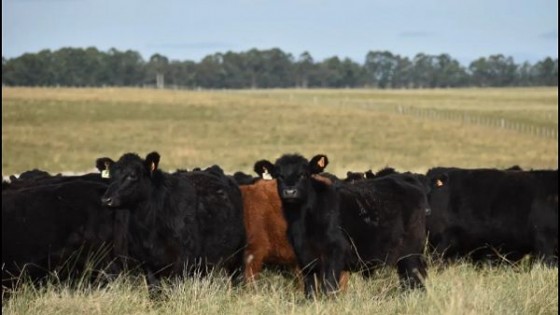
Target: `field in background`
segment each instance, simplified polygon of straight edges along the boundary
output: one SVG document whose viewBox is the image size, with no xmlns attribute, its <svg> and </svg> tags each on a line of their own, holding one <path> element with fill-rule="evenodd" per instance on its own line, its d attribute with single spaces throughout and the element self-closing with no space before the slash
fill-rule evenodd
<svg viewBox="0 0 560 315">
<path fill-rule="evenodd" d="M 239 170 L 251 173 L 253 162 L 262 158 L 273 160 L 283 153 L 298 152 L 308 156 L 319 153 L 326 153 L 332 162 L 326 169 L 342 177 L 347 170 L 377 169 L 389 165 L 401 170 L 425 171 L 435 165 L 470 167 L 507 167 L 517 164 L 525 168 L 558 168 L 558 96 L 556 88 L 513 89 L 379 90 L 267 90 L 245 91 L 185 91 L 126 89 L 76 89 L 2 88 L 2 175 L 8 175 L 39 167 L 53 173 L 68 171 L 83 172 L 91 170 L 97 157 L 109 156 L 115 159 L 125 152 L 136 152 L 143 156 L 155 149 L 162 155 L 161 168 L 167 170 L 219 164 L 229 173 Z M 176 283 L 165 289 L 164 300 L 149 300 L 145 286 L 124 278 L 103 287 L 72 289 L 57 285 L 38 290 L 27 287 L 2 303 L 2 311 L 8 314 L 516 314 L 558 314 L 558 270 L 526 265 L 475 268 L 464 262 L 443 269 L 437 262 L 430 262 L 426 293 L 403 294 L 399 289 L 395 270 L 381 271 L 375 278 L 366 281 L 352 274 L 348 292 L 335 300 L 305 301 L 290 279 L 271 272 L 266 273 L 255 288 L 230 288 L 223 278 L 195 280 Z M 532 128 L 511 129 L 501 127 L 501 120 Z M 556 130 L 556 136 L 548 132 L 531 132 L 531 130 Z"/>
<path fill-rule="evenodd" d="M 155 149 L 162 155 L 161 167 L 166 170 L 220 164 L 228 173 L 240 170 L 251 173 L 253 162 L 263 158 L 274 160 L 283 153 L 298 152 L 308 156 L 323 152 L 331 158 L 330 171 L 343 176 L 347 170 L 377 169 L 389 165 L 401 170 L 424 171 L 434 166 L 489 167 L 506 167 L 516 164 L 526 168 L 557 168 L 557 140 L 553 135 L 547 136 L 476 123 L 472 117 L 480 117 L 499 124 L 501 120 L 550 132 L 558 130 L 557 88 L 409 90 L 301 90 L 183 91 L 138 89 L 2 88 L 2 172 L 4 176 L 35 168 L 56 172 L 71 171 L 82 172 L 91 170 L 97 157 L 106 156 L 117 158 L 125 152 L 136 152 L 143 156 Z M 431 110 L 434 116 L 414 115 L 413 109 Z"/>
</svg>

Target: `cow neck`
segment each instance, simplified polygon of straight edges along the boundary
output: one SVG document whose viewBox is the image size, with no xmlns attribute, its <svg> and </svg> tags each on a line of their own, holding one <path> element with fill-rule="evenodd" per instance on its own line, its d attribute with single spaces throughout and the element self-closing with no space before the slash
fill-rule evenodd
<svg viewBox="0 0 560 315">
<path fill-rule="evenodd" d="M 149 193 L 147 198 L 138 203 L 136 217 L 149 229 L 153 229 L 157 223 L 158 218 L 163 217 L 165 213 L 170 211 L 166 207 L 166 201 L 169 197 L 169 191 L 172 184 L 172 177 L 158 171 L 151 180 Z"/>
<path fill-rule="evenodd" d="M 282 205 L 287 216 L 286 220 L 293 221 L 309 220 L 309 216 L 314 216 L 314 207 L 317 202 L 317 192 L 313 190 L 313 187 L 308 187 L 308 193 L 307 197 L 304 202 L 300 203 L 289 203 L 282 201 Z"/>
</svg>

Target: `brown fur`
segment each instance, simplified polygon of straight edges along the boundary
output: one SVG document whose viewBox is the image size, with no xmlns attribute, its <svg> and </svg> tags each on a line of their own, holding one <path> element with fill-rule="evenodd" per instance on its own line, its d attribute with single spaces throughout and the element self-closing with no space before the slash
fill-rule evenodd
<svg viewBox="0 0 560 315">
<path fill-rule="evenodd" d="M 262 270 L 264 264 L 286 265 L 292 267 L 297 271 L 297 261 L 292 247 L 287 238 L 287 224 L 284 218 L 280 198 L 278 195 L 276 180 L 260 180 L 255 183 L 250 185 L 241 185 L 240 188 L 243 198 L 244 208 L 244 221 L 247 238 L 247 245 L 244 255 L 244 261 L 245 265 L 244 278 L 247 283 L 251 283 L 258 275 Z M 340 282 L 340 288 L 345 289 L 348 279 L 348 273 L 342 272 Z M 301 276 L 296 271 L 302 287 Z"/>
<path fill-rule="evenodd" d="M 286 235 L 287 225 L 282 212 L 281 201 L 278 195 L 276 180 L 261 180 L 251 185 L 241 185 L 240 188 L 242 193 L 244 206 L 244 217 L 247 239 L 247 245 L 244 256 L 245 266 L 245 281 L 250 282 L 261 272 L 263 264 L 296 265 L 296 260 L 295 255 Z"/>
</svg>

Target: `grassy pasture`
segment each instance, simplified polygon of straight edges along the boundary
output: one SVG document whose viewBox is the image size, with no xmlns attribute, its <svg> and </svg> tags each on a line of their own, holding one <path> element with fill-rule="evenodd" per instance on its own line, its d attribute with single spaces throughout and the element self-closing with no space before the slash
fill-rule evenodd
<svg viewBox="0 0 560 315">
<path fill-rule="evenodd" d="M 219 164 L 229 173 L 239 170 L 251 173 L 253 162 L 262 158 L 273 160 L 283 153 L 298 152 L 308 156 L 318 153 L 326 153 L 332 161 L 327 170 L 343 177 L 347 170 L 378 169 L 388 164 L 400 170 L 424 171 L 433 166 L 490 167 L 506 167 L 517 164 L 525 168 L 557 168 L 558 140 L 489 126 L 483 126 L 445 119 L 433 119 L 398 114 L 397 106 L 431 109 L 441 112 L 464 113 L 492 118 L 504 118 L 521 123 L 558 129 L 558 96 L 556 88 L 500 89 L 393 90 L 267 90 L 245 91 L 168 91 L 133 89 L 80 89 L 2 88 L 2 175 L 8 175 L 39 167 L 53 173 L 68 171 L 82 172 L 92 170 L 96 157 L 109 156 L 116 159 L 125 152 L 136 152 L 143 156 L 156 149 L 162 156 L 161 169 L 170 170 Z M 396 270 L 380 270 L 374 279 L 364 280 L 356 275 L 351 275 L 348 291 L 334 300 L 305 301 L 291 278 L 267 271 L 254 287 L 231 288 L 222 276 L 217 275 L 211 279 L 190 279 L 165 286 L 162 300 L 150 300 L 143 280 L 124 277 L 103 287 L 82 286 L 77 289 L 57 284 L 38 289 L 26 286 L 2 302 L 2 312 L 8 314 L 558 314 L 558 269 L 526 264 L 476 268 L 463 261 L 444 269 L 435 261 L 429 261 L 427 293 L 399 291 Z"/>
<path fill-rule="evenodd" d="M 445 119 L 437 120 L 398 114 L 396 108 L 402 106 L 433 109 L 442 112 L 468 113 L 491 118 L 499 117 L 540 127 L 558 128 L 557 90 L 548 88 L 514 89 L 403 90 L 397 91 L 357 90 L 268 90 L 246 91 L 166 91 L 135 89 L 70 89 L 2 88 L 2 172 L 3 176 L 38 167 L 53 172 L 91 170 L 96 158 L 102 156 L 117 158 L 125 152 L 136 152 L 143 156 L 156 149 L 162 156 L 161 167 L 167 169 L 202 167 L 217 163 L 228 172 L 240 170 L 251 172 L 253 162 L 262 158 L 273 160 L 284 153 L 298 152 L 308 156 L 319 153 L 326 153 L 331 159 L 330 171 L 343 176 L 347 170 L 376 169 L 389 165 L 401 170 L 424 171 L 434 166 L 489 167 L 505 167 L 515 164 L 528 168 L 557 168 L 557 140 L 490 126 L 483 126 Z"/>
</svg>

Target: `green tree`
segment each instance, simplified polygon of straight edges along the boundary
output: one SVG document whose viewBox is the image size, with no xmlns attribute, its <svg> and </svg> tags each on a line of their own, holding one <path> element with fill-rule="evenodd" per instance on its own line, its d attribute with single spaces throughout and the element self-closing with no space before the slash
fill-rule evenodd
<svg viewBox="0 0 560 315">
<path fill-rule="evenodd" d="M 195 87 L 196 67 L 196 63 L 192 61 L 180 61 L 174 60 L 169 63 L 167 82 L 168 81 L 170 85 L 173 85 L 179 87 L 188 87 L 192 88 Z"/>
<path fill-rule="evenodd" d="M 54 77 L 51 56 L 51 52 L 48 50 L 44 50 L 36 54 L 27 53 L 13 59 L 8 60 L 3 68 L 3 83 L 8 85 L 31 86 L 39 86 L 54 85 Z"/>
<path fill-rule="evenodd" d="M 315 67 L 313 58 L 309 52 L 305 51 L 299 57 L 294 66 L 295 78 L 296 86 L 299 87 L 306 88 L 309 86 L 309 82 L 310 78 L 313 74 Z"/>
<path fill-rule="evenodd" d="M 537 85 L 546 86 L 558 86 L 558 59 L 553 60 L 552 58 L 548 57 L 543 60 L 536 63 L 534 67 L 535 77 L 535 81 Z"/>
<path fill-rule="evenodd" d="M 318 75 L 321 87 L 339 87 L 343 86 L 343 80 L 342 63 L 338 57 L 334 56 L 334 57 L 327 58 L 318 64 Z"/>
<path fill-rule="evenodd" d="M 388 51 L 371 51 L 366 54 L 365 68 L 369 84 L 376 87 L 385 88 L 389 87 L 393 79 L 394 72 L 396 68 L 398 62 L 397 57 Z"/>
<path fill-rule="evenodd" d="M 166 56 L 156 53 L 151 56 L 145 68 L 146 79 L 145 80 L 146 83 L 156 85 L 158 76 L 161 76 L 165 80 L 166 76 L 168 78 L 170 73 L 169 64 L 169 60 Z"/>
<path fill-rule="evenodd" d="M 523 86 L 530 86 L 535 85 L 535 81 L 534 83 L 535 78 L 534 67 L 528 62 L 526 61 L 518 67 L 516 73 L 516 84 L 514 85 Z"/>
<path fill-rule="evenodd" d="M 354 87 L 363 86 L 365 83 L 365 72 L 361 65 L 346 57 L 342 62 L 340 66 L 340 70 L 342 79 L 341 83 L 341 87 Z"/>
<path fill-rule="evenodd" d="M 468 84 L 468 79 L 466 71 L 460 64 L 457 60 L 453 59 L 450 55 L 446 54 L 441 54 L 435 58 L 435 81 L 434 83 L 435 87 L 453 87 L 464 86 Z"/>
<path fill-rule="evenodd" d="M 210 88 L 220 88 L 224 86 L 223 82 L 224 82 L 226 73 L 222 65 L 223 59 L 223 55 L 219 53 L 215 53 L 217 54 L 210 55 L 203 58 L 196 68 L 196 84 L 201 87 Z"/>
<path fill-rule="evenodd" d="M 492 55 L 487 58 L 482 57 L 472 62 L 469 66 L 469 71 L 471 72 L 473 84 L 477 86 L 510 86 L 515 83 L 517 67 L 511 57 L 506 57 L 500 54 Z"/>
<path fill-rule="evenodd" d="M 414 87 L 418 88 L 435 87 L 436 83 L 436 72 L 434 68 L 434 57 L 423 53 L 419 53 L 412 59 L 412 82 Z"/>
<path fill-rule="evenodd" d="M 392 88 L 409 88 L 412 84 L 413 65 L 411 61 L 406 57 L 402 57 L 397 55 L 396 58 L 396 63 L 394 68 L 391 83 Z"/>
<path fill-rule="evenodd" d="M 258 77 L 259 86 L 266 88 L 295 86 L 295 83 L 293 79 L 293 58 L 291 54 L 284 53 L 283 51 L 278 48 L 272 48 L 272 49 L 260 51 L 261 58 L 263 70 Z"/>
</svg>

